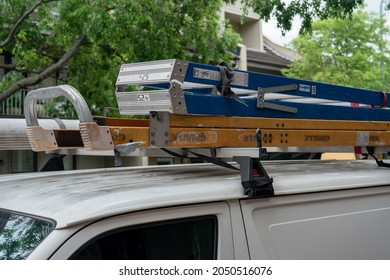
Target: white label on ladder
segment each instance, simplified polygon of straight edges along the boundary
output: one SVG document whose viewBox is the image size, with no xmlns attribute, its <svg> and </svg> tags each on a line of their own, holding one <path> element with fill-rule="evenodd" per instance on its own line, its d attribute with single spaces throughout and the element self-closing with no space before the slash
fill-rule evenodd
<svg viewBox="0 0 390 280">
<path fill-rule="evenodd" d="M 315 95 L 316 95 L 316 86 L 313 85 L 312 88 L 312 94 Z"/>
<path fill-rule="evenodd" d="M 150 101 L 150 97 L 149 94 L 138 94 L 137 96 L 137 100 L 140 101 Z"/>
<path fill-rule="evenodd" d="M 311 88 L 310 85 L 300 84 L 299 85 L 299 91 L 305 92 L 309 92 L 309 93 L 311 92 Z"/>
<path fill-rule="evenodd" d="M 220 76 L 220 72 L 212 70 L 197 68 L 194 67 L 193 72 L 193 76 L 194 78 L 198 78 L 210 80 L 220 81 L 221 77 Z"/>
<path fill-rule="evenodd" d="M 240 72 L 236 72 L 238 71 L 234 72 L 234 78 L 231 84 L 234 85 L 239 85 L 243 86 L 248 87 L 249 80 L 249 76 L 248 73 Z"/>
<path fill-rule="evenodd" d="M 369 132 L 357 132 L 357 146 L 365 146 L 369 145 Z"/>
<path fill-rule="evenodd" d="M 131 72 L 129 73 L 125 72 L 121 72 L 118 77 L 117 80 L 117 85 L 122 85 L 141 84 L 145 84 L 159 82 L 164 82 L 169 81 L 171 73 L 170 72 L 150 73 L 137 73 Z"/>
</svg>

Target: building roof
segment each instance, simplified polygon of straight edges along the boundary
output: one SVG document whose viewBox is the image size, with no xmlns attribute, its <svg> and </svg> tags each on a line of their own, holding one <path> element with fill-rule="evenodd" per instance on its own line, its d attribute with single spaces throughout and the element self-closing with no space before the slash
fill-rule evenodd
<svg viewBox="0 0 390 280">
<path fill-rule="evenodd" d="M 266 37 L 263 37 L 264 41 L 264 52 L 257 50 L 249 48 L 247 50 L 247 58 L 248 68 L 251 70 L 258 69 L 262 72 L 268 72 L 272 74 L 280 74 L 280 70 L 287 67 L 292 61 L 298 57 L 296 53 L 284 47 L 274 43 Z"/>
<path fill-rule="evenodd" d="M 57 228 L 61 228 L 114 215 L 147 209 L 189 204 L 245 198 L 239 172 L 207 164 L 192 164 L 188 165 L 178 165 L 87 170 L 0 175 L 0 209 L 6 209 L 48 218 L 56 221 Z M 390 172 L 385 168 L 377 167 L 374 161 L 365 161 L 337 162 L 332 161 L 277 161 L 264 163 L 265 168 L 273 180 L 275 196 L 363 187 L 388 185 L 390 181 Z"/>
<path fill-rule="evenodd" d="M 258 64 L 260 68 L 261 66 L 259 65 L 265 65 L 266 69 L 268 68 L 278 70 L 279 70 L 288 66 L 287 65 L 291 63 L 292 62 L 280 56 L 273 52 L 270 48 L 265 45 L 264 44 L 264 48 L 265 52 L 261 52 L 253 49 L 247 49 L 247 54 L 248 66 L 250 66 L 254 67 L 255 64 Z"/>
<path fill-rule="evenodd" d="M 298 54 L 292 50 L 291 50 L 288 48 L 275 43 L 265 36 L 263 36 L 263 42 L 265 46 L 267 46 L 268 49 L 276 55 L 280 57 L 284 58 L 290 62 L 298 58 L 299 58 Z"/>
</svg>

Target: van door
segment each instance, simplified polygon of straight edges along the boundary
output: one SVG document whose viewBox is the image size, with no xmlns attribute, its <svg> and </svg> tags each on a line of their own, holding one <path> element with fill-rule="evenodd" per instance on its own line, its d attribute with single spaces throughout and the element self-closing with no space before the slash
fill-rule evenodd
<svg viewBox="0 0 390 280">
<path fill-rule="evenodd" d="M 388 186 L 379 187 L 295 195 L 259 199 L 245 200 L 241 201 L 242 208 L 250 255 L 251 259 L 369 259 L 390 259 L 390 190 Z"/>
<path fill-rule="evenodd" d="M 85 259 L 89 260 L 106 259 L 225 259 L 234 259 L 232 236 L 229 207 L 227 203 L 214 203 L 166 208 L 137 212 L 111 217 L 92 223 L 78 232 L 68 240 L 56 252 L 51 259 Z"/>
</svg>

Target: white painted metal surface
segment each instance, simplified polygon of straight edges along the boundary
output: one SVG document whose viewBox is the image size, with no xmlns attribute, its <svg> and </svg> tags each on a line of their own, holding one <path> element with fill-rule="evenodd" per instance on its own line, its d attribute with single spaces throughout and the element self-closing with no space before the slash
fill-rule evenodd
<svg viewBox="0 0 390 280">
<path fill-rule="evenodd" d="M 172 166 L 129 168 L 83 171 L 35 173 L 8 175 L 0 177 L 0 208 L 23 212 L 54 219 L 57 223 L 57 227 L 62 227 L 87 220 L 91 220 L 121 213 L 145 209 L 198 202 L 203 202 L 242 197 L 242 188 L 239 182 L 239 173 L 208 165 L 198 166 L 188 165 L 186 166 Z"/>
<path fill-rule="evenodd" d="M 147 209 L 178 205 L 245 198 L 241 184 L 239 172 L 234 171 L 207 164 L 198 165 L 178 165 L 151 167 L 121 168 L 114 169 L 15 174 L 0 176 L 0 208 L 27 213 L 53 219 L 57 222 L 57 227 L 61 228 L 82 222 L 94 220 L 112 215 Z M 275 196 L 376 186 L 390 185 L 390 169 L 377 167 L 375 162 L 369 161 L 336 162 L 312 161 L 280 161 L 278 162 L 268 162 L 264 164 L 267 171 L 274 180 Z"/>
</svg>

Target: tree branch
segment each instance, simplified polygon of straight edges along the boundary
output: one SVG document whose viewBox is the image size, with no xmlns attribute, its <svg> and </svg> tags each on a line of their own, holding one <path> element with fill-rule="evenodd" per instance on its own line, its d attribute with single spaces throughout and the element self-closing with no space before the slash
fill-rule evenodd
<svg viewBox="0 0 390 280">
<path fill-rule="evenodd" d="M 7 38 L 2 42 L 0 44 L 0 48 L 3 48 L 9 44 L 13 39 L 17 31 L 20 26 L 28 16 L 32 14 L 36 9 L 38 7 L 43 4 L 50 2 L 57 1 L 55 0 L 39 0 L 28 10 L 22 15 L 14 25 L 9 33 Z"/>
<path fill-rule="evenodd" d="M 0 101 L 4 100 L 10 96 L 17 91 L 21 89 L 25 88 L 29 86 L 35 85 L 47 78 L 54 73 L 64 65 L 74 56 L 81 45 L 82 45 L 86 38 L 86 34 L 83 34 L 75 41 L 70 49 L 66 52 L 62 58 L 55 63 L 50 66 L 40 73 L 36 75 L 26 78 L 20 80 L 7 89 L 0 93 Z"/>
<path fill-rule="evenodd" d="M 120 58 L 122 62 L 127 62 L 125 58 L 122 56 L 120 54 L 117 50 L 117 49 L 111 47 L 106 45 L 99 44 L 98 46 L 102 49 L 107 52 L 111 55 L 114 55 Z"/>
<path fill-rule="evenodd" d="M 13 64 L 10 64 L 0 63 L 0 68 L 10 70 L 12 70 L 16 68 L 16 65 L 12 63 Z"/>
</svg>

